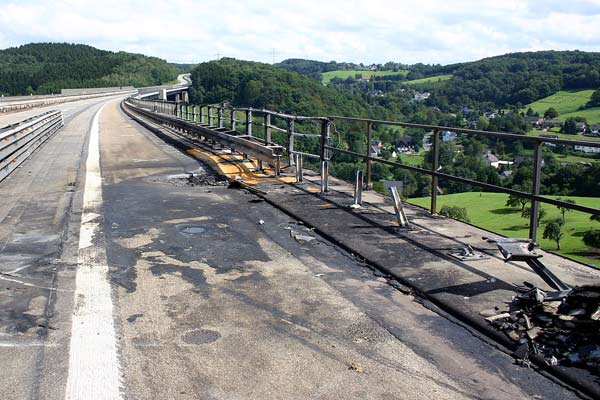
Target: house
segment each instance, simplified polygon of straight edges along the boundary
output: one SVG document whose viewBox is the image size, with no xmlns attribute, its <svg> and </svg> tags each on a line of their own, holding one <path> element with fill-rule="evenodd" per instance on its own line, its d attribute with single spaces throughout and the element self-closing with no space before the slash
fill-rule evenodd
<svg viewBox="0 0 600 400">
<path fill-rule="evenodd" d="M 371 143 L 370 148 L 370 156 L 373 157 L 377 157 L 379 154 L 383 146 L 383 144 L 381 141 L 377 140 L 373 140 Z"/>
<path fill-rule="evenodd" d="M 583 122 L 576 122 L 576 128 L 578 133 L 582 133 L 586 131 L 587 127 L 587 125 Z"/>
<path fill-rule="evenodd" d="M 374 97 L 380 97 L 384 96 L 384 95 L 383 91 L 379 90 L 372 90 L 367 92 L 367 95 Z"/>
<path fill-rule="evenodd" d="M 478 120 L 471 119 L 467 121 L 467 125 L 469 129 L 477 129 L 478 125 Z"/>
<path fill-rule="evenodd" d="M 413 138 L 409 136 L 405 136 L 394 142 L 394 146 L 395 150 L 399 153 L 403 153 L 414 152 L 415 149 L 414 144 Z"/>
<path fill-rule="evenodd" d="M 543 126 L 544 122 L 544 118 L 539 117 L 535 116 L 525 116 L 524 118 L 525 122 L 529 123 L 530 124 L 535 127 L 539 127 Z"/>
<path fill-rule="evenodd" d="M 506 170 L 501 173 L 501 175 L 504 177 L 508 177 L 512 175 L 513 173 L 513 171 L 511 170 Z"/>
<path fill-rule="evenodd" d="M 453 131 L 444 130 L 443 132 L 442 130 L 442 141 L 444 142 L 455 141 L 457 138 L 457 133 Z"/>
<path fill-rule="evenodd" d="M 600 124 L 591 124 L 589 128 L 590 133 L 595 134 L 600 134 Z"/>
<path fill-rule="evenodd" d="M 465 106 L 461 109 L 460 113 L 464 116 L 467 116 L 476 110 L 470 108 L 466 106 Z"/>
<path fill-rule="evenodd" d="M 562 127 L 563 123 L 561 120 L 555 119 L 552 119 L 548 120 L 544 120 L 543 124 L 543 128 L 546 129 L 557 127 Z"/>
<path fill-rule="evenodd" d="M 574 148 L 575 151 L 579 151 L 587 153 L 600 153 L 600 147 L 586 146 L 579 145 L 575 145 Z M 599 145 L 600 146 L 600 142 Z"/>
<path fill-rule="evenodd" d="M 431 96 L 431 93 L 427 92 L 419 93 L 421 92 L 415 92 L 414 96 L 414 100 L 417 101 L 423 101 L 427 99 Z"/>
<path fill-rule="evenodd" d="M 488 150 L 484 155 L 483 157 L 489 165 L 497 169 L 502 165 L 509 166 L 514 164 L 514 162 L 512 161 L 508 161 L 500 160 L 497 156 L 493 154 Z"/>
<path fill-rule="evenodd" d="M 499 113 L 494 111 L 489 111 L 491 112 L 487 112 L 484 114 L 486 118 L 491 119 L 493 119 L 499 116 Z"/>
</svg>

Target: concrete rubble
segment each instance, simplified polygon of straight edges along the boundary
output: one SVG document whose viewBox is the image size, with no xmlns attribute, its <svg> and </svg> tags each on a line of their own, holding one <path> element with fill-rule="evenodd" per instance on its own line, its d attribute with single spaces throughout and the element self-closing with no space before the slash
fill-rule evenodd
<svg viewBox="0 0 600 400">
<path fill-rule="evenodd" d="M 485 310 L 480 313 L 492 326 L 502 332 L 519 346 L 515 352 L 522 364 L 528 365 L 529 356 L 535 354 L 543 357 L 548 365 L 563 365 L 584 368 L 595 374 L 600 374 L 600 286 L 579 286 L 567 292 L 546 292 L 527 283 L 521 294 L 514 297 L 507 310 Z"/>
</svg>

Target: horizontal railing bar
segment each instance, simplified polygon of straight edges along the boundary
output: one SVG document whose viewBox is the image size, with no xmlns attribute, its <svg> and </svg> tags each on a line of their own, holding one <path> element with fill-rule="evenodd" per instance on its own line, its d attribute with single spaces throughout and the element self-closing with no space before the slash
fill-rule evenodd
<svg viewBox="0 0 600 400">
<path fill-rule="evenodd" d="M 579 145 L 593 147 L 600 147 L 600 142 L 576 140 L 523 135 L 501 132 L 476 130 L 444 126 L 420 124 L 392 121 L 352 117 L 336 116 L 330 116 L 330 120 L 344 120 L 349 121 L 370 123 L 380 125 L 388 125 L 422 129 L 429 130 L 446 130 L 454 132 L 475 135 L 479 135 L 507 139 L 512 139 L 537 143 L 542 142 L 547 143 L 573 145 Z"/>
<path fill-rule="evenodd" d="M 497 191 L 549 204 L 557 206 L 561 206 L 583 212 L 593 214 L 600 214 L 600 209 L 574 204 L 559 200 L 551 199 L 542 196 L 503 187 L 495 185 L 460 177 L 432 171 L 430 170 L 386 160 L 347 150 L 340 149 L 330 146 L 324 146 L 325 149 L 351 155 L 356 156 L 365 160 L 369 160 L 392 166 L 397 167 L 415 172 L 422 173 L 431 176 L 435 176 L 467 184 Z"/>
<path fill-rule="evenodd" d="M 320 155 L 316 155 L 314 154 L 297 151 L 293 151 L 290 153 L 295 154 L 297 154 L 311 158 L 313 158 L 320 159 Z"/>
</svg>

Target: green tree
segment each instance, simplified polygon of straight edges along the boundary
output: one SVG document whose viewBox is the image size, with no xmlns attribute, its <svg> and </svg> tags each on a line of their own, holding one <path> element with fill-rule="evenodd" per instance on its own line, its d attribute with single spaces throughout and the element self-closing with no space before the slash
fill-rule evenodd
<svg viewBox="0 0 600 400">
<path fill-rule="evenodd" d="M 465 222 L 470 222 L 466 208 L 457 206 L 449 206 L 445 205 L 441 208 L 440 213 L 441 214 L 457 220 Z"/>
<path fill-rule="evenodd" d="M 595 214 L 590 216 L 590 220 L 595 221 L 596 221 L 600 222 L 600 214 Z"/>
<path fill-rule="evenodd" d="M 521 208 L 521 212 L 523 213 L 525 209 L 525 206 L 529 203 L 529 199 L 515 195 L 510 194 L 508 198 L 505 205 L 508 207 L 516 207 L 520 206 Z"/>
<path fill-rule="evenodd" d="M 546 210 L 544 208 L 540 206 L 538 209 L 538 213 L 537 226 L 539 227 L 542 220 L 547 214 Z M 522 210 L 521 217 L 524 218 L 530 218 L 531 216 L 531 207 L 527 207 Z"/>
<path fill-rule="evenodd" d="M 559 217 L 548 222 L 545 227 L 543 233 L 543 238 L 555 241 L 557 245 L 557 250 L 560 250 L 560 241 L 564 235 L 562 231 L 563 222 Z"/>
<path fill-rule="evenodd" d="M 558 117 L 559 115 L 558 111 L 553 107 L 549 107 L 544 113 L 544 118 L 549 119 L 554 119 Z"/>
<path fill-rule="evenodd" d="M 600 230 L 589 230 L 584 233 L 583 240 L 583 242 L 588 246 L 596 248 L 600 248 Z"/>
<path fill-rule="evenodd" d="M 568 208 L 565 206 L 557 206 L 557 207 L 561 214 L 563 223 L 565 223 L 565 213 L 568 212 L 572 211 L 572 209 Z M 577 203 L 575 201 L 570 199 L 567 199 L 563 202 L 574 205 Z M 560 199 L 559 198 L 555 199 L 560 201 Z"/>
<path fill-rule="evenodd" d="M 596 107 L 600 106 L 600 89 L 598 89 L 594 91 L 589 101 L 586 105 L 585 107 L 587 108 Z"/>
<path fill-rule="evenodd" d="M 575 118 L 568 118 L 563 125 L 561 129 L 562 134 L 563 133 L 575 135 L 577 134 L 577 129 L 576 122 Z"/>
</svg>

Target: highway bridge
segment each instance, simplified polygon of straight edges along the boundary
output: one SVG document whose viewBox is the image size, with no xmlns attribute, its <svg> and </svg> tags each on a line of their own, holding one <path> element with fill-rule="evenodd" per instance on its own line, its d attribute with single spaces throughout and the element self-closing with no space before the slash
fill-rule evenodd
<svg viewBox="0 0 600 400">
<path fill-rule="evenodd" d="M 362 192 L 362 207 L 349 208 L 355 201 L 352 185 L 327 175 L 329 118 L 302 118 L 257 110 L 183 106 L 175 102 L 126 99 L 130 95 L 119 94 L 45 106 L 0 116 L 0 127 L 34 120 L 48 136 L 0 182 L 0 360 L 2 375 L 0 390 L 3 399 L 443 399 L 474 398 L 497 399 L 569 399 L 594 396 L 594 377 L 578 382 L 534 363 L 530 369 L 516 364 L 511 344 L 491 333 L 479 311 L 505 305 L 525 279 L 547 290 L 549 285 L 523 264 L 505 262 L 494 246 L 480 240 L 490 232 L 407 206 L 410 229 L 399 228 L 391 201 L 371 191 Z M 597 271 L 548 253 L 543 255 L 560 278 L 572 284 L 598 283 Z M 317 127 L 310 139 L 322 140 L 321 154 L 303 156 L 292 144 L 302 136 L 293 126 L 305 123 Z M 480 260 L 462 261 L 447 256 L 448 250 L 470 246 L 487 255 Z M 322 171 L 299 170 L 298 165 L 313 155 L 320 159 Z M 13 125 L 10 138 L 39 129 Z M 285 143 L 274 143 L 276 134 L 288 135 Z"/>
</svg>

